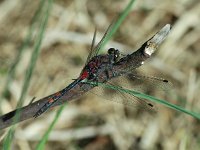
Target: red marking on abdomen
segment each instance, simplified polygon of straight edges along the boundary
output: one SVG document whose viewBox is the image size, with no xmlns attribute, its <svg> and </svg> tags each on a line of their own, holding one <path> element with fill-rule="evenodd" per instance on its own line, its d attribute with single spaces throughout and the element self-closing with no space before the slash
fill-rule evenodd
<svg viewBox="0 0 200 150">
<path fill-rule="evenodd" d="M 85 71 L 81 74 L 81 78 L 82 80 L 88 77 L 89 75 L 90 74 L 86 71 Z"/>
<path fill-rule="evenodd" d="M 60 96 L 61 94 L 62 93 L 58 92 L 57 91 L 56 96 Z"/>
<path fill-rule="evenodd" d="M 51 98 L 47 101 L 50 103 L 52 103 L 54 101 L 53 98 Z"/>
</svg>

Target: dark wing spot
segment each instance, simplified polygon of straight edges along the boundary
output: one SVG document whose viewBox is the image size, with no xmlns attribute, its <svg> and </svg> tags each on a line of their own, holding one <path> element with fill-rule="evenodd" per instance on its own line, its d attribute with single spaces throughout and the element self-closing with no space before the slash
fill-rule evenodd
<svg viewBox="0 0 200 150">
<path fill-rule="evenodd" d="M 153 104 L 149 103 L 147 104 L 151 107 L 153 107 Z"/>
<path fill-rule="evenodd" d="M 168 83 L 169 81 L 165 79 L 162 81 Z"/>
</svg>

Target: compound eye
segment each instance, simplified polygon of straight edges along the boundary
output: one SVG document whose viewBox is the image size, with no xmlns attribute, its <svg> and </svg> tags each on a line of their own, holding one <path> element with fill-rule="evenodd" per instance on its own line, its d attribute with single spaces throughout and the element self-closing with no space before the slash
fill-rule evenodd
<svg viewBox="0 0 200 150">
<path fill-rule="evenodd" d="M 114 48 L 110 48 L 109 50 L 108 48 L 108 54 L 114 54 L 115 50 Z"/>
<path fill-rule="evenodd" d="M 117 59 L 120 55 L 120 54 L 119 50 L 115 50 L 115 56 Z"/>
</svg>

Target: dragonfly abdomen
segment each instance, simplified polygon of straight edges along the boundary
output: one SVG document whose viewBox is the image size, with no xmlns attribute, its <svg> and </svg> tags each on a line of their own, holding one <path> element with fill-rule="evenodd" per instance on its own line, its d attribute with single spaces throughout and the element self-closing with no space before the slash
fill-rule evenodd
<svg viewBox="0 0 200 150">
<path fill-rule="evenodd" d="M 54 104 L 63 96 L 67 93 L 65 92 L 67 92 L 80 82 L 82 79 L 76 79 L 76 80 L 66 87 L 60 91 L 56 93 L 51 97 L 49 98 L 48 102 L 43 105 L 36 113 L 34 116 L 36 118 L 46 111 Z"/>
</svg>

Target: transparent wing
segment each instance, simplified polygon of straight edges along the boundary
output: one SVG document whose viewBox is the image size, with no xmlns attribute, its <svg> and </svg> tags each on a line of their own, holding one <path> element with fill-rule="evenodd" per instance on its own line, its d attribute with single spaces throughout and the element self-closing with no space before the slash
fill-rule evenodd
<svg viewBox="0 0 200 150">
<path fill-rule="evenodd" d="M 121 92 L 122 91 L 106 88 L 104 88 L 100 86 L 96 86 L 92 91 L 89 92 L 91 93 L 106 100 L 117 103 L 122 104 L 125 106 L 127 106 L 136 109 L 140 109 L 146 111 L 150 113 L 156 113 L 156 107 L 151 103 L 144 99 L 141 99 L 131 95 L 130 94 Z M 112 83 L 105 83 L 113 86 L 117 86 Z"/>
<path fill-rule="evenodd" d="M 122 92 L 119 90 L 109 89 L 110 96 L 112 97 L 112 93 L 114 94 L 118 94 L 121 98 L 120 97 L 117 101 L 117 98 L 112 100 L 115 101 L 119 103 L 123 104 L 127 106 L 132 106 L 142 109 L 146 110 L 150 112 L 156 112 L 155 106 L 151 103 L 144 99 L 139 98 L 135 96 L 131 95 L 127 93 Z M 109 83 L 106 84 L 109 84 L 113 86 L 115 86 L 114 83 L 107 82 Z"/>
<path fill-rule="evenodd" d="M 131 74 L 129 74 L 126 76 L 119 77 L 114 79 L 109 82 L 105 83 L 112 86 L 116 86 L 128 89 L 132 89 L 139 92 L 147 93 L 151 93 L 151 89 L 152 90 L 160 92 L 166 92 L 170 90 L 172 90 L 172 83 L 167 80 L 166 79 L 152 76 L 146 76 L 135 72 Z M 141 109 L 147 111 L 151 113 L 155 113 L 157 109 L 155 108 L 157 107 L 147 100 L 139 98 L 124 92 L 122 92 L 119 90 L 110 89 L 97 86 L 92 91 L 94 94 L 99 96 L 107 100 L 115 102 L 128 106 Z"/>
<path fill-rule="evenodd" d="M 94 48 L 96 38 L 97 28 L 95 26 L 95 31 L 93 37 L 91 46 L 90 50 L 92 51 Z"/>
<path fill-rule="evenodd" d="M 96 35 L 96 28 L 95 30 L 92 42 L 90 54 L 88 56 L 86 63 L 87 64 L 93 57 L 98 55 L 100 48 L 101 50 L 102 44 L 105 42 L 106 38 L 110 35 L 110 31 L 111 32 L 114 25 L 116 21 L 114 20 L 109 26 L 103 36 L 99 43 L 94 47 Z"/>
<path fill-rule="evenodd" d="M 88 56 L 86 62 L 87 65 L 89 61 L 90 61 L 92 57 L 94 57 L 95 52 L 96 54 L 94 47 L 94 45 L 95 43 L 97 30 L 95 26 L 95 29 L 92 41 L 89 55 Z"/>
<path fill-rule="evenodd" d="M 133 88 L 134 87 L 140 91 L 144 91 L 147 92 L 145 91 L 155 90 L 159 92 L 168 92 L 172 90 L 173 90 L 173 84 L 168 80 L 167 79 L 153 76 L 149 76 L 140 74 L 135 72 L 132 72 L 126 75 L 129 81 L 129 84 L 131 84 Z"/>
<path fill-rule="evenodd" d="M 114 89 L 108 88 L 104 88 L 100 86 L 97 86 L 92 90 L 91 94 L 92 93 L 101 97 L 104 99 L 115 102 L 122 104 L 126 106 L 129 106 L 135 108 L 139 108 L 143 110 L 147 111 L 151 113 L 155 113 L 156 111 L 156 110 L 153 104 L 144 99 L 139 98 L 124 92 L 122 92 L 116 88 Z M 112 86 L 116 86 L 121 87 L 121 80 L 119 83 L 119 79 L 115 80 L 116 79 L 112 80 L 110 81 L 112 82 L 108 82 L 104 84 L 108 84 Z M 126 89 L 128 87 L 127 83 L 126 85 Z M 122 79 L 121 77 L 120 79 Z M 96 84 L 98 85 L 98 83 Z"/>
</svg>

